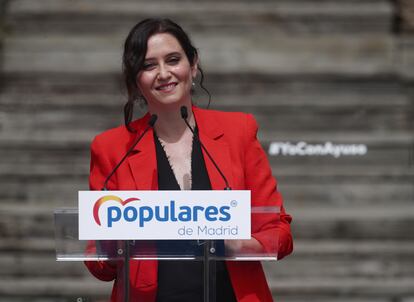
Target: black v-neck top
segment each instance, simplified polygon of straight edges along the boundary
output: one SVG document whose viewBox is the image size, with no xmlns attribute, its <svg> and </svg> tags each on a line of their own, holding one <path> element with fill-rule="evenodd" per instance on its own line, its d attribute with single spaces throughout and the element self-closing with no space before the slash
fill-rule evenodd
<svg viewBox="0 0 414 302">
<path fill-rule="evenodd" d="M 193 139 L 191 159 L 191 167 L 192 179 L 191 190 L 211 190 L 211 184 L 207 172 L 200 144 L 197 139 Z M 180 187 L 168 160 L 167 155 L 154 131 L 154 139 L 156 146 L 156 152 L 158 175 L 158 184 L 159 190 L 180 190 Z M 194 132 L 198 133 L 197 127 Z"/>
<path fill-rule="evenodd" d="M 176 261 L 162 260 L 158 262 L 158 288 L 156 302 L 203 302 L 203 261 L 198 261 L 184 260 Z M 191 190 L 211 190 L 211 184 L 209 179 L 202 152 L 201 146 L 198 140 L 194 138 L 192 146 L 191 163 L 191 171 L 192 177 Z M 158 184 L 159 190 L 181 190 L 168 160 L 166 153 L 154 131 L 154 139 L 156 147 L 156 152 L 158 176 Z M 216 261 L 216 302 L 237 302 L 224 261 Z M 170 250 L 174 248 L 193 254 L 202 255 L 204 247 L 194 240 L 186 240 L 174 241 L 167 240 L 158 242 L 156 247 L 160 250 Z"/>
</svg>

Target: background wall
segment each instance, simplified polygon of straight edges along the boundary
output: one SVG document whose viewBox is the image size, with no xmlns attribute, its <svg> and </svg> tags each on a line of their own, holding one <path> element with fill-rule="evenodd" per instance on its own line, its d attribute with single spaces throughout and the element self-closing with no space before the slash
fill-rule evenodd
<svg viewBox="0 0 414 302">
<path fill-rule="evenodd" d="M 342 156 L 300 156 L 280 151 L 268 156 L 288 210 L 294 217 L 293 228 L 295 243 L 295 254 L 279 263 L 265 263 L 272 290 L 278 301 L 296 302 L 303 301 L 414 302 L 414 85 L 414 0 L 352 0 L 239 1 L 231 0 L 185 1 L 87 0 L 2 0 L 1 10 L 0 159 L 0 302 L 43 301 L 97 301 L 106 295 L 112 285 L 94 280 L 81 264 L 54 262 L 53 208 L 76 206 L 77 190 L 87 189 L 89 143 L 97 133 L 122 123 L 122 106 L 126 99 L 120 77 L 122 43 L 129 29 L 144 17 L 161 15 L 174 19 L 190 32 L 201 53 L 201 61 L 206 73 L 206 84 L 213 96 L 212 109 L 253 112 L 261 126 L 260 140 L 267 151 L 271 142 L 321 144 L 361 144 L 367 147 L 366 155 Z M 200 106 L 206 105 L 206 97 L 201 91 L 196 97 Z"/>
</svg>

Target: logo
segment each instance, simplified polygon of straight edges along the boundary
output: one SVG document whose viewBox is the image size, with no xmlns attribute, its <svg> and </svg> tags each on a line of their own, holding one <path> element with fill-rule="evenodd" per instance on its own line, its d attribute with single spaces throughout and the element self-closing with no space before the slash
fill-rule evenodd
<svg viewBox="0 0 414 302">
<path fill-rule="evenodd" d="M 140 200 L 137 198 L 129 198 L 124 201 L 120 198 L 118 196 L 112 195 L 108 195 L 102 197 L 95 202 L 93 209 L 93 215 L 96 223 L 100 226 L 101 226 L 101 224 L 99 216 L 99 209 L 103 203 L 107 202 L 108 201 L 115 201 L 119 203 L 123 206 L 130 202 Z"/>
<path fill-rule="evenodd" d="M 208 190 L 184 191 L 119 190 L 115 191 L 79 191 L 78 205 L 79 209 L 79 240 L 193 240 L 216 239 L 251 239 L 251 233 L 251 192 L 246 190 Z"/>
<path fill-rule="evenodd" d="M 101 207 L 105 202 L 114 201 L 119 204 L 108 206 L 106 209 L 106 221 L 105 225 L 110 228 L 116 223 L 122 220 L 126 222 L 135 222 L 141 229 L 147 223 L 152 221 L 165 222 L 197 222 L 200 220 L 205 220 L 209 222 L 218 221 L 225 222 L 231 220 L 230 207 L 237 207 L 237 200 L 231 200 L 230 205 L 216 206 L 204 206 L 194 203 L 185 203 L 184 205 L 178 206 L 174 200 L 171 200 L 167 203 L 161 203 L 164 205 L 158 205 L 154 202 L 145 203 L 141 205 L 136 203 L 132 204 L 128 203 L 141 200 L 133 197 L 123 200 L 119 197 L 114 195 L 108 195 L 100 198 L 94 203 L 93 212 L 94 219 L 97 225 L 101 226 L 101 221 L 99 215 L 99 211 Z"/>
</svg>

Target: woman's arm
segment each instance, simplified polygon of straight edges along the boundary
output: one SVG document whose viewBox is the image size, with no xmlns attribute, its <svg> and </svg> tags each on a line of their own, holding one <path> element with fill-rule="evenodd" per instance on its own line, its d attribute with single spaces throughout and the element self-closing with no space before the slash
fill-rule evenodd
<svg viewBox="0 0 414 302">
<path fill-rule="evenodd" d="M 109 161 L 105 156 L 105 151 L 104 146 L 100 145 L 99 141 L 96 137 L 91 144 L 91 156 L 90 167 L 89 184 L 90 190 L 101 190 L 103 186 L 105 179 L 110 172 L 112 168 Z M 97 278 L 104 281 L 111 281 L 115 279 L 117 275 L 117 268 L 116 261 L 85 261 L 85 264 L 89 271 Z M 89 241 L 87 246 L 86 253 L 93 254 L 97 254 L 97 242 L 93 241 Z"/>
<path fill-rule="evenodd" d="M 269 209 L 280 209 L 280 213 L 256 214 L 252 214 L 252 236 L 255 240 L 247 244 L 248 248 L 253 249 L 258 249 L 256 239 L 265 251 L 272 254 L 277 252 L 279 260 L 292 252 L 293 248 L 293 242 L 290 228 L 291 216 L 286 213 L 283 204 L 282 196 L 277 189 L 277 184 L 272 174 L 271 168 L 265 152 L 257 138 L 257 133 L 258 129 L 257 124 L 253 116 L 249 114 L 246 117 L 246 131 L 244 168 L 246 189 L 251 191 L 251 195 L 252 207 L 263 207 Z"/>
</svg>

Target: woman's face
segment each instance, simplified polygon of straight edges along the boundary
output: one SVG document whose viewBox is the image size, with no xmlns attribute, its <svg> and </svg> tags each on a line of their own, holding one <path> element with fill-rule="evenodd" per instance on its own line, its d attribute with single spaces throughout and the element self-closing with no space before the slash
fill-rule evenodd
<svg viewBox="0 0 414 302">
<path fill-rule="evenodd" d="M 185 53 L 177 39 L 173 35 L 166 33 L 160 33 L 152 36 L 148 39 L 147 48 L 143 69 L 137 74 L 137 86 L 143 96 L 147 101 L 150 110 L 156 111 L 161 109 L 165 109 L 167 105 L 188 105 L 192 102 L 190 92 L 193 79 L 196 75 L 197 71 L 197 62 L 191 65 Z"/>
</svg>

